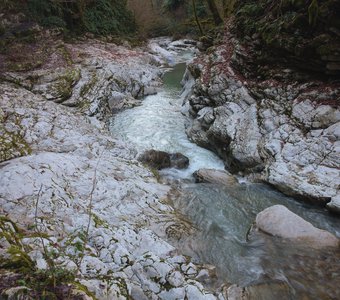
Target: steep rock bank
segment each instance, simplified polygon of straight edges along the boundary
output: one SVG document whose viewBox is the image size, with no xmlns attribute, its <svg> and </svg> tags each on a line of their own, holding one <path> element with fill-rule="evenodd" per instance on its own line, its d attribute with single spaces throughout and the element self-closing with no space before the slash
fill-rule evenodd
<svg viewBox="0 0 340 300">
<path fill-rule="evenodd" d="M 249 174 L 253 178 L 270 183 L 288 195 L 298 196 L 325 204 L 331 200 L 330 209 L 338 207 L 340 179 L 340 143 L 339 139 L 340 121 L 339 99 L 340 93 L 340 86 L 334 71 L 331 76 L 324 67 L 315 72 L 305 72 L 305 65 L 293 69 L 287 61 L 290 56 L 266 45 L 266 53 L 263 49 L 263 41 L 259 33 L 251 36 L 243 35 L 233 21 L 227 25 L 222 41 L 197 58 L 195 62 L 189 66 L 187 77 L 196 80 L 191 93 L 186 100 L 187 111 L 193 119 L 187 130 L 189 137 L 198 144 L 214 151 L 225 160 L 226 166 L 233 173 Z M 271 56 L 271 60 L 264 59 L 264 53 Z M 298 63 L 306 64 L 308 60 Z"/>
<path fill-rule="evenodd" d="M 62 276 L 57 291 L 60 298 L 70 297 L 67 285 L 67 269 L 77 278 L 70 283 L 79 291 L 73 291 L 78 300 L 81 294 L 84 299 L 93 295 L 98 299 L 216 299 L 196 279 L 201 268 L 195 265 L 159 236 L 165 233 L 166 228 L 183 227 L 170 206 L 163 203 L 169 188 L 158 183 L 152 173 L 137 161 L 135 151 L 123 143 L 112 138 L 105 129 L 105 119 L 115 109 L 122 109 L 127 102 L 134 105 L 137 98 L 151 91 L 160 83 L 159 70 L 154 62 L 160 59 L 146 51 L 124 47 L 93 40 L 66 44 L 57 39 L 50 39 L 51 45 L 42 65 L 36 66 L 31 70 L 15 70 L 15 66 L 5 65 L 12 60 L 3 60 L 0 88 L 1 124 L 0 203 L 1 208 L 0 229 L 0 263 L 2 268 L 11 267 L 25 269 L 29 276 L 1 272 L 1 282 L 10 284 L 1 286 L 1 292 L 14 297 L 27 293 L 37 298 L 37 292 L 21 285 L 29 278 L 28 287 L 38 286 L 38 292 L 43 292 L 48 287 L 48 278 Z"/>
</svg>

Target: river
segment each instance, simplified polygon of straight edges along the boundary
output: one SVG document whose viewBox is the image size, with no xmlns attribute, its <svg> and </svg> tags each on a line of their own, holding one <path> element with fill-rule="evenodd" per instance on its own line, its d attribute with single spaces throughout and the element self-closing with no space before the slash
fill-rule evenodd
<svg viewBox="0 0 340 300">
<path fill-rule="evenodd" d="M 172 206 L 190 220 L 197 229 L 195 235 L 182 237 L 176 243 L 183 253 L 192 256 L 196 262 L 214 264 L 217 268 L 217 284 L 224 282 L 236 283 L 242 286 L 268 280 L 278 280 L 286 282 L 290 287 L 292 299 L 340 299 L 340 252 L 335 250 L 323 251 L 312 250 L 306 247 L 297 247 L 279 239 L 261 234 L 255 234 L 247 241 L 247 233 L 257 214 L 267 207 L 277 204 L 282 204 L 317 227 L 327 230 L 340 237 L 340 222 L 338 218 L 329 214 L 325 209 L 296 201 L 265 185 L 244 182 L 228 188 L 212 184 L 196 184 L 191 180 L 193 172 L 201 168 L 224 169 L 224 164 L 215 154 L 190 142 L 185 133 L 185 123 L 189 120 L 180 112 L 184 97 L 180 95 L 182 88 L 180 84 L 186 64 L 182 62 L 164 74 L 164 86 L 157 94 L 146 97 L 140 106 L 125 111 L 115 116 L 110 127 L 112 134 L 134 146 L 140 154 L 149 148 L 171 152 L 179 152 L 190 158 L 190 167 L 185 170 L 168 169 L 161 172 L 162 176 L 182 181 L 176 197 L 172 197 Z M 190 57 L 183 55 L 182 60 Z"/>
</svg>

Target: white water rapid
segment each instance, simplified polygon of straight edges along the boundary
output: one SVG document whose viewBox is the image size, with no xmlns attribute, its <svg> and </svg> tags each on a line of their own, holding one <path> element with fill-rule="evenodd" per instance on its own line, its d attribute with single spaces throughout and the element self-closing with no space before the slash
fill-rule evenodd
<svg viewBox="0 0 340 300">
<path fill-rule="evenodd" d="M 193 172 L 201 168 L 224 169 L 224 164 L 215 154 L 190 142 L 185 132 L 185 126 L 186 118 L 181 112 L 181 105 L 185 94 L 185 90 L 181 93 L 182 88 L 180 84 L 186 65 L 185 63 L 180 63 L 164 75 L 164 85 L 161 91 L 154 95 L 148 96 L 143 100 L 142 105 L 125 111 L 117 115 L 114 119 L 111 125 L 111 131 L 114 135 L 127 142 L 133 144 L 140 154 L 141 153 L 150 149 L 162 150 L 171 153 L 180 152 L 189 158 L 190 162 L 189 168 L 184 170 L 170 169 L 162 170 L 160 174 L 178 178 L 185 178 L 190 177 Z"/>
</svg>

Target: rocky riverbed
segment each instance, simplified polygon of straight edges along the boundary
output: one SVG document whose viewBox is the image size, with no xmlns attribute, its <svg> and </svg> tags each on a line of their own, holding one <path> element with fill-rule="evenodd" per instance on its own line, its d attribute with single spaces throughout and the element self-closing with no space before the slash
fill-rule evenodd
<svg viewBox="0 0 340 300">
<path fill-rule="evenodd" d="M 37 290 L 48 287 L 61 298 L 88 299 L 258 299 L 258 294 L 269 300 L 277 293 L 290 296 L 291 291 L 284 281 L 254 282 L 246 287 L 230 286 L 225 280 L 221 286 L 215 286 L 216 271 L 214 266 L 196 264 L 168 241 L 180 240 L 181 236 L 195 234 L 196 226 L 171 205 L 171 198 L 178 191 L 156 181 L 155 171 L 144 166 L 138 159 L 138 149 L 112 136 L 107 129 L 108 120 L 112 115 L 140 104 L 143 96 L 156 93 L 161 84 L 161 66 L 173 66 L 176 62 L 176 50 L 191 46 L 192 42 L 187 40 L 173 42 L 169 39 L 155 39 L 143 47 L 133 48 L 127 43 L 120 45 L 103 40 L 87 39 L 70 42 L 62 41 L 57 33 L 35 29 L 38 40 L 32 44 L 13 45 L 11 54 L 0 54 L 0 205 L 0 261 L 2 268 L 0 275 L 0 292 L 13 300 L 24 294 L 38 297 Z M 227 35 L 225 44 L 215 48 L 213 54 L 201 56 L 187 69 L 186 78 L 190 83 L 185 107 L 194 120 L 187 132 L 193 141 L 218 153 L 225 161 L 230 171 L 271 183 L 286 193 L 303 196 L 325 202 L 332 199 L 328 207 L 336 209 L 339 183 L 338 138 L 339 110 L 331 100 L 339 93 L 337 87 L 325 85 L 325 94 L 319 94 L 320 86 L 296 84 L 287 87 L 282 83 L 265 81 L 255 83 L 240 76 L 231 63 L 235 57 L 230 53 L 239 53 L 236 40 Z M 281 222 L 280 228 L 261 222 L 259 214 L 257 229 L 288 240 L 295 237 L 285 231 L 287 220 L 293 220 L 309 229 L 308 240 L 314 241 L 319 231 L 290 212 L 281 218 L 271 209 L 271 218 Z M 204 169 L 195 173 L 196 181 L 243 188 L 235 177 L 225 171 Z M 338 244 L 338 237 L 325 233 L 328 243 L 333 254 Z M 184 159 L 183 165 L 187 166 L 188 159 L 175 152 L 176 158 Z M 18 49 L 25 49 L 27 58 L 19 55 Z M 167 167 L 173 156 L 165 153 Z M 323 97 L 319 102 L 310 96 Z M 236 52 L 229 47 L 234 41 Z M 13 268 L 24 272 L 12 272 Z"/>
<path fill-rule="evenodd" d="M 212 292 L 207 292 L 199 281 L 199 274 L 213 272 L 210 266 L 197 266 L 172 246 L 160 237 L 170 225 L 174 227 L 183 227 L 171 206 L 164 204 L 169 187 L 158 183 L 153 173 L 136 160 L 136 151 L 120 141 L 112 138 L 106 129 L 106 118 L 117 111 L 137 104 L 142 96 L 154 92 L 161 82 L 159 65 L 168 63 L 176 43 L 164 50 L 157 41 L 144 48 L 132 49 L 127 45 L 121 46 L 96 40 L 86 40 L 73 43 L 65 43 L 55 38 L 43 65 L 28 71 L 6 71 L 1 73 L 0 93 L 1 147 L 0 183 L 1 223 L 1 261 L 10 267 L 15 265 L 29 267 L 32 279 L 38 271 L 42 274 L 58 269 L 67 270 L 76 275 L 71 292 L 68 286 L 63 286 L 62 277 L 58 292 L 60 297 L 65 297 L 66 292 L 86 298 L 91 295 L 99 299 L 185 299 L 216 299 Z M 7 271 L 1 273 L 1 292 L 13 299 L 21 294 L 30 293 L 23 280 L 15 282 L 24 276 Z M 17 249 L 14 254 L 8 249 Z M 53 267 L 48 257 L 54 260 Z"/>
</svg>

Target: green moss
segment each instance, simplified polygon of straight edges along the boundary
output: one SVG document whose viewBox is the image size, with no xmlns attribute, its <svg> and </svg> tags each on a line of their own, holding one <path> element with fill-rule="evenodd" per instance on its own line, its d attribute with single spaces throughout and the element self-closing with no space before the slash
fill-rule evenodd
<svg viewBox="0 0 340 300">
<path fill-rule="evenodd" d="M 83 97 L 89 92 L 90 92 L 98 81 L 98 79 L 96 75 L 97 74 L 94 74 L 91 79 L 91 80 L 84 84 L 81 89 L 80 92 L 80 96 Z"/>
<path fill-rule="evenodd" d="M 100 219 L 96 214 L 92 213 L 92 217 L 96 228 L 101 228 L 99 227 L 108 228 L 110 227 L 108 223 L 104 220 Z"/>
<path fill-rule="evenodd" d="M 79 69 L 69 69 L 62 75 L 58 78 L 56 83 L 54 84 L 54 88 L 57 94 L 57 97 L 59 97 L 61 102 L 66 100 L 72 96 L 73 88 L 75 85 L 79 80 L 81 76 L 81 73 Z"/>
<path fill-rule="evenodd" d="M 32 151 L 30 147 L 22 135 L 18 132 L 11 132 L 7 131 L 0 123 L 0 162 L 8 160 L 14 158 L 31 154 Z"/>
<path fill-rule="evenodd" d="M 87 296 L 93 298 L 91 299 L 95 300 L 97 299 L 93 293 L 89 291 L 89 289 L 84 285 L 78 282 L 73 282 L 73 284 L 76 288 L 77 289 L 80 291 L 84 292 Z"/>
</svg>

